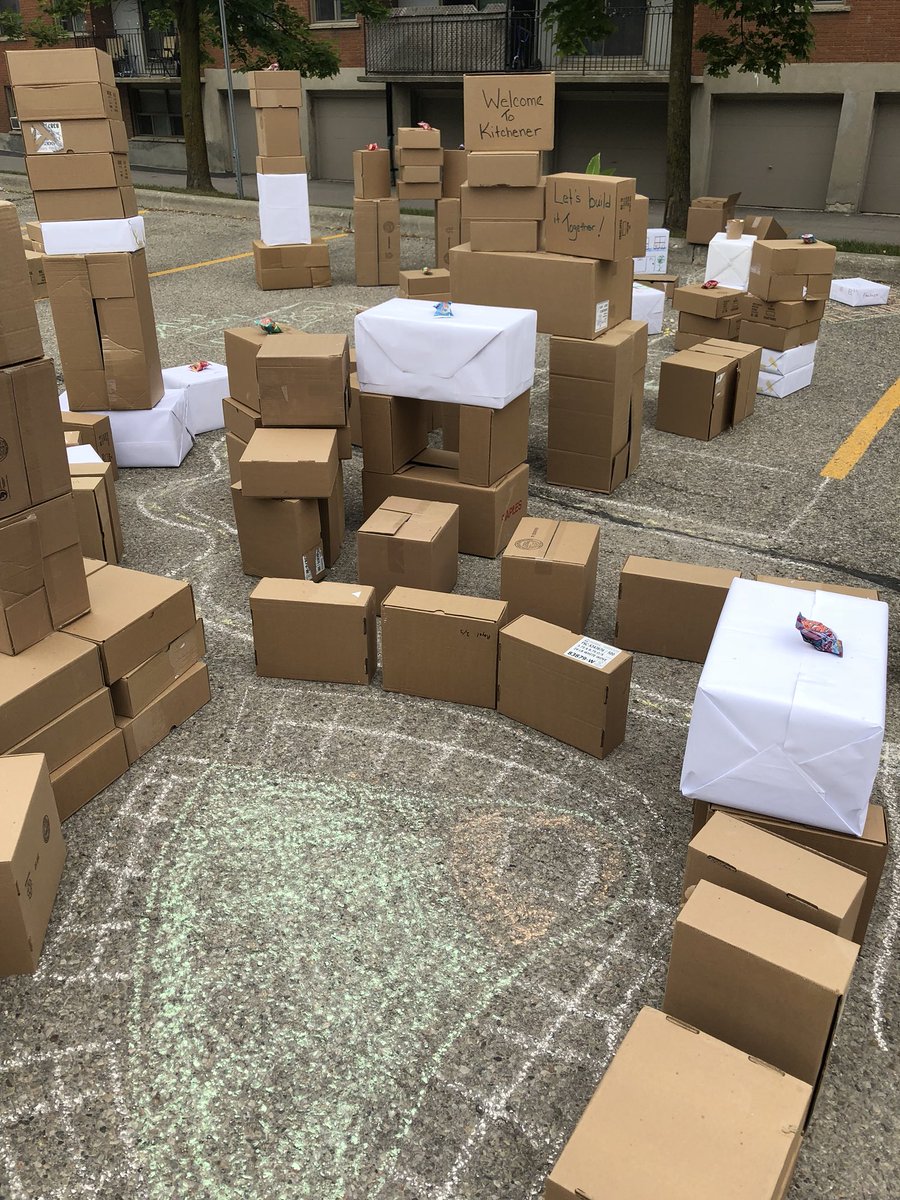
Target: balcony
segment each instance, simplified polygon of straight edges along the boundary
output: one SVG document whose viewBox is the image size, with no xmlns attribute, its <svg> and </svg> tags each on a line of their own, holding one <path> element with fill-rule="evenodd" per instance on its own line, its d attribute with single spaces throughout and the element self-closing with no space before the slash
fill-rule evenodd
<svg viewBox="0 0 900 1200">
<path fill-rule="evenodd" d="M 668 73 L 672 11 L 671 3 L 646 2 L 609 6 L 608 12 L 618 27 L 608 39 L 590 45 L 588 54 L 577 56 L 559 56 L 554 49 L 552 28 L 544 24 L 534 12 L 517 12 L 496 3 L 479 11 L 469 3 L 450 7 L 394 9 L 384 21 L 365 23 L 365 72 L 374 80 L 460 77 L 464 74 L 521 70 L 554 70 L 564 78 L 665 78 Z"/>
<path fill-rule="evenodd" d="M 153 31 L 136 30 L 117 30 L 114 34 L 78 33 L 74 35 L 74 46 L 96 48 L 107 52 L 113 60 L 114 73 L 117 79 L 128 80 L 148 80 L 178 79 L 180 75 L 180 53 L 176 34 Z"/>
</svg>

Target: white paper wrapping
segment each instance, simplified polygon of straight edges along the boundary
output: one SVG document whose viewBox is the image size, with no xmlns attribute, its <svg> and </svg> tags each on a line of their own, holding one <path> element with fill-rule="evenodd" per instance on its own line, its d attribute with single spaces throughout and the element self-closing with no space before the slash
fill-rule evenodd
<svg viewBox="0 0 900 1200">
<path fill-rule="evenodd" d="M 102 411 L 109 418 L 118 467 L 178 467 L 193 446 L 193 438 L 187 426 L 187 399 L 183 388 L 165 392 L 163 399 L 153 409 L 134 411 Z M 65 412 L 68 408 L 67 395 L 64 391 L 60 396 L 60 406 Z"/>
<path fill-rule="evenodd" d="M 815 361 L 817 342 L 813 342 L 783 351 L 762 348 L 761 365 L 761 371 L 779 375 L 787 375 L 803 367 L 811 365 Z"/>
<path fill-rule="evenodd" d="M 202 371 L 196 372 L 188 365 L 162 369 L 162 378 L 166 390 L 185 390 L 187 403 L 187 427 L 193 435 L 224 428 L 222 401 L 229 395 L 227 370 L 224 365 L 210 362 Z"/>
<path fill-rule="evenodd" d="M 631 316 L 633 320 L 647 321 L 649 334 L 660 334 L 662 330 L 665 296 L 664 291 L 635 282 L 633 286 Z"/>
<path fill-rule="evenodd" d="M 75 446 L 67 446 L 66 449 L 68 462 L 71 464 L 93 464 L 100 463 L 104 461 L 92 446 L 88 445 L 79 445 Z"/>
<path fill-rule="evenodd" d="M 862 833 L 882 747 L 885 719 L 888 607 L 882 602 L 834 593 L 804 590 L 739 579 L 731 585 L 697 688 L 681 778 L 684 796 L 856 835 Z M 817 651 L 803 641 L 794 624 L 798 613 L 828 625 L 843 642 L 843 658 Z"/>
<path fill-rule="evenodd" d="M 813 378 L 814 364 L 810 363 L 784 375 L 760 371 L 758 379 L 757 390 L 758 394 L 780 398 L 784 398 L 809 386 Z"/>
<path fill-rule="evenodd" d="M 307 175 L 257 174 L 259 204 L 260 238 L 266 245 L 311 244 L 311 231 Z"/>
<path fill-rule="evenodd" d="M 830 289 L 830 299 L 837 302 L 854 307 L 887 304 L 890 296 L 890 286 L 860 278 L 833 280 Z"/>
<path fill-rule="evenodd" d="M 537 315 L 535 311 L 453 303 L 451 317 L 436 317 L 434 302 L 394 298 L 355 317 L 355 340 L 360 391 L 501 409 L 532 387 L 534 379 Z"/>
<path fill-rule="evenodd" d="M 143 217 L 137 216 L 132 218 L 80 221 L 40 222 L 45 255 L 58 255 L 121 252 L 133 252 L 146 247 L 144 223 Z"/>
<path fill-rule="evenodd" d="M 743 235 L 737 239 L 728 239 L 725 232 L 718 232 L 709 243 L 704 281 L 717 280 L 720 285 L 747 290 L 749 283 L 750 267 L 753 245 L 757 239 L 752 235 Z"/>
</svg>

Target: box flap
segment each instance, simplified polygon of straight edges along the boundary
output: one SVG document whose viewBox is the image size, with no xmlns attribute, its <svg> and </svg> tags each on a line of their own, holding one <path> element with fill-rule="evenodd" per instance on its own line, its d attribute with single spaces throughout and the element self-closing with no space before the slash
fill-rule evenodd
<svg viewBox="0 0 900 1200">
<path fill-rule="evenodd" d="M 471 620 L 482 620 L 495 624 L 502 620 L 507 607 L 505 601 L 401 587 L 395 587 L 382 605 L 382 609 L 398 609 L 458 617 Z"/>
<path fill-rule="evenodd" d="M 660 560 L 638 556 L 630 556 L 621 570 L 623 574 L 695 584 L 701 584 L 729 588 L 734 579 L 740 577 L 741 572 L 735 570 L 684 563 L 670 560 Z"/>
<path fill-rule="evenodd" d="M 382 506 L 369 517 L 360 528 L 359 533 L 392 536 L 402 529 L 411 520 L 411 514 L 388 510 Z"/>
<path fill-rule="evenodd" d="M 251 592 L 250 601 L 267 601 L 338 605 L 365 609 L 374 594 L 374 588 L 368 585 L 356 583 L 342 583 L 329 581 L 315 582 L 298 579 L 266 577 Z"/>
</svg>

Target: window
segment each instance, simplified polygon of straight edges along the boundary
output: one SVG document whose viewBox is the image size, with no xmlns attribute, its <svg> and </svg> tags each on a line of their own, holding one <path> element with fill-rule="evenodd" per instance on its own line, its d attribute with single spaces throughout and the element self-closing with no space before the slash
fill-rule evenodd
<svg viewBox="0 0 900 1200">
<path fill-rule="evenodd" d="M 6 12 L 19 13 L 20 9 L 19 0 L 0 0 L 0 12 Z"/>
<path fill-rule="evenodd" d="M 145 88 L 132 86 L 129 90 L 134 129 L 136 136 L 173 137 L 183 137 L 181 110 L 180 88 L 170 87 L 149 87 Z"/>
<path fill-rule="evenodd" d="M 313 0 L 313 11 L 314 23 L 332 23 L 346 21 L 355 21 L 355 14 L 351 12 L 344 12 L 342 7 L 341 0 Z"/>
<path fill-rule="evenodd" d="M 17 116 L 12 87 L 7 84 L 4 89 L 7 107 L 9 115 L 11 129 L 15 131 L 20 130 L 21 126 Z"/>
</svg>

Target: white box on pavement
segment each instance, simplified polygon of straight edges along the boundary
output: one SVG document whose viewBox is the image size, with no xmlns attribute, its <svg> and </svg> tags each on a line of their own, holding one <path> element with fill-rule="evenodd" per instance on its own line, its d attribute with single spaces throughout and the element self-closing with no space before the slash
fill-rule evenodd
<svg viewBox="0 0 900 1200">
<path fill-rule="evenodd" d="M 857 278 L 833 280 L 830 289 L 830 299 L 846 305 L 853 306 L 883 305 L 888 303 L 890 295 L 890 285 Z"/>
<path fill-rule="evenodd" d="M 813 377 L 814 363 L 810 363 L 784 375 L 760 371 L 758 376 L 757 393 L 783 399 L 810 385 Z"/>
<path fill-rule="evenodd" d="M 183 389 L 165 391 L 163 399 L 152 409 L 131 411 L 104 411 L 100 414 L 109 418 L 118 467 L 178 467 L 194 444 L 187 423 L 187 399 Z M 64 391 L 59 397 L 62 411 L 68 411 L 67 396 Z"/>
<path fill-rule="evenodd" d="M 138 216 L 129 218 L 100 220 L 49 222 L 41 222 L 44 255 L 60 255 L 123 252 L 133 252 L 146 247 L 145 229 L 143 217 Z"/>
<path fill-rule="evenodd" d="M 645 256 L 634 258 L 634 268 L 635 274 L 666 274 L 668 265 L 669 235 L 668 229 L 654 228 L 648 229 Z"/>
<path fill-rule="evenodd" d="M 882 748 L 885 722 L 888 608 L 883 602 L 830 592 L 804 590 L 736 578 L 729 590 L 696 691 L 681 779 L 681 792 L 687 797 L 858 836 L 862 834 Z M 829 626 L 843 643 L 843 657 L 818 651 L 803 641 L 794 624 L 798 613 Z"/>
<path fill-rule="evenodd" d="M 453 303 L 451 316 L 437 316 L 434 302 L 395 298 L 367 310 L 355 317 L 355 341 L 360 392 L 502 409 L 531 388 L 534 380 L 537 313 L 530 310 Z"/>
<path fill-rule="evenodd" d="M 724 231 L 715 234 L 708 247 L 706 267 L 704 281 L 717 280 L 720 285 L 747 290 L 749 284 L 750 268 L 753 246 L 757 238 L 752 235 L 743 235 L 736 239 L 728 239 Z"/>
<path fill-rule="evenodd" d="M 272 246 L 295 244 L 312 244 L 309 206 L 308 179 L 307 174 L 257 174 L 259 205 L 260 236 L 263 243 Z"/>
<path fill-rule="evenodd" d="M 817 341 L 782 351 L 762 348 L 761 371 L 779 375 L 786 375 L 813 363 L 816 355 Z"/>
<path fill-rule="evenodd" d="M 188 428 L 193 435 L 224 428 L 222 401 L 229 396 L 227 370 L 224 365 L 210 362 L 201 370 L 194 370 L 190 364 L 163 369 L 162 376 L 166 391 L 182 389 L 186 392 Z"/>
<path fill-rule="evenodd" d="M 665 300 L 665 291 L 634 282 L 633 286 L 631 316 L 632 320 L 647 321 L 649 334 L 658 334 L 662 332 L 663 317 Z"/>
</svg>

